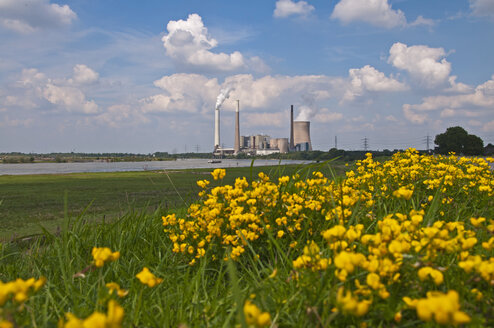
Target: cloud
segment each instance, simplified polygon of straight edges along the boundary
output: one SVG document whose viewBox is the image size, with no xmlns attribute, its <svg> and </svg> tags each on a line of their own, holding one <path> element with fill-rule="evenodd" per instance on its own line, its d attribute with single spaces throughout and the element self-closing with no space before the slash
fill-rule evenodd
<svg viewBox="0 0 494 328">
<path fill-rule="evenodd" d="M 423 98 L 423 102 L 421 104 L 409 105 L 405 105 L 410 107 L 409 108 L 421 111 L 432 111 L 446 109 L 452 110 L 455 109 L 483 109 L 487 110 L 494 106 L 494 74 L 491 79 L 482 84 L 478 85 L 472 92 L 463 94 L 445 95 L 432 96 Z"/>
<path fill-rule="evenodd" d="M 39 101 L 44 100 L 53 105 L 60 111 L 75 112 L 86 114 L 94 114 L 98 112 L 98 105 L 92 100 L 87 100 L 83 91 L 78 87 L 73 85 L 73 79 L 64 79 L 56 80 L 48 78 L 45 74 L 40 72 L 36 69 L 24 69 L 19 80 L 16 85 L 17 87 L 16 92 L 20 92 L 21 96 L 12 96 L 9 106 L 17 106 L 33 108 L 39 108 L 41 107 L 51 109 L 47 104 Z M 96 74 L 93 70 L 86 68 Z M 85 65 L 76 65 L 80 67 Z M 28 106 L 25 104 L 31 104 Z"/>
<path fill-rule="evenodd" d="M 414 112 L 410 107 L 411 106 L 407 104 L 403 105 L 403 112 L 406 119 L 415 124 L 423 124 L 428 118 L 426 114 L 422 114 Z"/>
<path fill-rule="evenodd" d="M 30 118 L 23 119 L 15 118 L 10 118 L 10 116 L 6 115 L 5 114 L 0 121 L 0 126 L 3 127 L 29 127 L 33 125 L 34 121 L 34 119 Z"/>
<path fill-rule="evenodd" d="M 300 1 L 296 2 L 291 0 L 277 0 L 276 5 L 273 15 L 276 18 L 285 18 L 294 15 L 302 16 L 306 16 L 310 14 L 314 9 L 313 5 L 309 5 L 306 1 Z"/>
<path fill-rule="evenodd" d="M 346 24 L 357 21 L 364 22 L 376 26 L 386 28 L 404 27 L 408 23 L 404 14 L 401 10 L 393 10 L 387 0 L 341 0 L 335 7 L 331 17 L 333 19 L 337 19 Z"/>
<path fill-rule="evenodd" d="M 145 112 L 187 112 L 191 113 L 198 112 L 202 110 L 208 110 L 210 105 L 212 111 L 214 108 L 214 101 L 219 91 L 220 87 L 216 78 L 210 79 L 203 75 L 195 74 L 180 73 L 167 76 L 165 76 L 160 79 L 155 81 L 154 85 L 164 91 L 164 93 L 155 95 L 141 99 L 142 110 Z"/>
<path fill-rule="evenodd" d="M 343 118 L 343 114 L 337 112 L 333 112 L 326 108 L 322 108 L 314 117 L 316 122 L 323 123 L 328 123 L 338 121 L 342 119 Z"/>
<path fill-rule="evenodd" d="M 416 80 L 423 86 L 427 88 L 434 88 L 442 85 L 448 80 L 451 70 L 451 64 L 444 58 L 446 54 L 443 48 L 433 48 L 423 45 L 408 46 L 405 44 L 398 42 L 393 44 L 389 51 L 390 55 L 388 61 L 390 63 L 395 67 L 399 69 L 408 71 L 412 78 Z"/>
<path fill-rule="evenodd" d="M 99 80 L 99 74 L 90 68 L 85 65 L 81 64 L 78 64 L 73 67 L 73 77 L 70 81 L 77 84 L 91 84 Z"/>
<path fill-rule="evenodd" d="M 210 50 L 218 46 L 218 41 L 210 36 L 207 29 L 204 25 L 201 17 L 197 14 L 192 14 L 188 16 L 187 20 L 169 21 L 167 28 L 168 33 L 162 39 L 167 55 L 184 68 L 210 72 L 228 72 L 242 70 L 246 69 L 250 67 L 257 68 L 262 61 L 258 57 L 246 58 L 238 51 L 229 54 L 225 53 L 215 53 Z"/>
<path fill-rule="evenodd" d="M 132 125 L 151 122 L 142 112 L 136 110 L 131 106 L 127 104 L 116 104 L 118 105 L 113 105 L 107 108 L 106 111 L 96 116 L 94 119 L 95 122 L 103 125 L 107 125 L 111 127 L 116 128 L 120 127 L 124 125 Z"/>
<path fill-rule="evenodd" d="M 436 23 L 436 21 L 432 19 L 424 18 L 423 16 L 419 15 L 416 19 L 416 20 L 411 23 L 410 23 L 407 25 L 411 27 L 415 26 L 419 26 L 423 25 L 431 27 L 435 25 Z"/>
<path fill-rule="evenodd" d="M 279 112 L 274 113 L 249 113 L 245 115 L 245 121 L 242 117 L 242 124 L 244 124 L 248 127 L 254 127 L 267 126 L 280 127 L 284 126 L 288 124 L 288 117 L 289 117 L 287 113 Z"/>
<path fill-rule="evenodd" d="M 473 14 L 477 16 L 490 16 L 494 18 L 494 2 L 491 0 L 470 0 L 470 7 L 472 11 Z"/>
<path fill-rule="evenodd" d="M 350 86 L 347 90 L 344 97 L 345 100 L 352 100 L 356 97 L 362 95 L 365 91 L 384 92 L 402 91 L 408 89 L 407 85 L 392 78 L 386 77 L 384 73 L 380 72 L 370 65 L 367 65 L 359 69 L 349 69 Z"/>
<path fill-rule="evenodd" d="M 6 28 L 19 33 L 31 33 L 35 31 L 47 28 L 54 28 L 66 25 L 70 25 L 77 17 L 76 13 L 67 5 L 60 5 L 52 3 L 48 0 L 2 0 L 0 3 L 0 25 Z"/>
</svg>

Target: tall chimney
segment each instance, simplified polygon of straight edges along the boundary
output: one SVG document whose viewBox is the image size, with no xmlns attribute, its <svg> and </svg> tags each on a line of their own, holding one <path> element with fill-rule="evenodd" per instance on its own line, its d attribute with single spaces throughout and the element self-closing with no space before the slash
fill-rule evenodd
<svg viewBox="0 0 494 328">
<path fill-rule="evenodd" d="M 289 150 L 291 151 L 295 148 L 294 139 L 294 126 L 293 109 L 293 105 L 291 105 L 291 109 L 290 124 L 290 143 Z"/>
<path fill-rule="evenodd" d="M 235 129 L 234 151 L 234 153 L 235 155 L 239 153 L 240 151 L 240 140 L 239 121 L 239 100 L 237 100 L 236 116 Z"/>
<path fill-rule="evenodd" d="M 214 143 L 214 150 L 216 151 L 220 146 L 220 115 L 219 108 L 218 106 L 215 110 L 215 124 Z"/>
</svg>

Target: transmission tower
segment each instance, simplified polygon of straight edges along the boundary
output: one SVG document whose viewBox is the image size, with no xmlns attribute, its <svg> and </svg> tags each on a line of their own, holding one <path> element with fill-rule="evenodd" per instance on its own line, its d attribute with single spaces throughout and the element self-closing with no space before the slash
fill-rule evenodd
<svg viewBox="0 0 494 328">
<path fill-rule="evenodd" d="M 369 141 L 368 143 L 369 139 L 366 137 L 365 136 L 362 140 L 363 142 L 363 146 L 365 151 L 367 151 L 369 147 Z"/>
<path fill-rule="evenodd" d="M 427 135 L 425 139 L 427 150 L 428 153 L 430 150 L 430 142 L 432 141 L 431 136 Z"/>
<path fill-rule="evenodd" d="M 197 144 L 195 147 L 196 153 L 199 153 L 200 146 Z"/>
</svg>

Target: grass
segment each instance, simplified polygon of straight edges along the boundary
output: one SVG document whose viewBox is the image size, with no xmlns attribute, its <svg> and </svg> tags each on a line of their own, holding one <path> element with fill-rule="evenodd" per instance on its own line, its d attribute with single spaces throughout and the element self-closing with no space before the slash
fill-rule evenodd
<svg viewBox="0 0 494 328">
<path fill-rule="evenodd" d="M 129 172 L 63 174 L 59 175 L 28 175 L 0 176 L 0 240 L 40 233 L 40 225 L 53 232 L 60 228 L 65 214 L 65 205 L 67 205 L 67 215 L 73 217 L 83 213 L 86 220 L 111 220 L 130 212 L 141 211 L 151 213 L 158 208 L 171 208 L 184 207 L 196 200 L 199 189 L 196 184 L 197 180 L 210 177 L 208 169 L 192 169 L 188 170 Z M 259 171 L 275 174 L 292 174 L 299 166 L 291 165 L 280 167 L 253 167 L 251 172 L 255 177 Z M 228 175 L 225 179 L 225 183 L 232 183 L 237 176 L 250 176 L 251 168 L 246 168 L 232 168 L 228 170 Z M 335 166 L 340 174 L 344 168 L 343 163 L 339 163 Z"/>
<path fill-rule="evenodd" d="M 0 319 L 15 323 L 16 327 L 54 327 L 60 319 L 81 318 L 89 326 L 88 320 L 99 318 L 100 322 L 114 319 L 112 327 L 410 327 L 464 326 L 493 327 L 494 282 L 494 175 L 484 160 L 421 156 L 410 150 L 383 163 L 377 163 L 369 156 L 343 177 L 327 166 L 296 168 L 268 168 L 269 177 L 246 170 L 227 173 L 225 180 L 213 182 L 205 189 L 200 201 L 187 208 L 170 209 L 158 205 L 155 209 L 132 210 L 110 221 L 87 223 L 85 215 L 65 215 L 58 235 L 49 232 L 28 241 L 22 240 L 0 244 Z M 120 253 L 120 258 L 97 267 L 91 253 L 94 247 L 107 247 Z M 25 295 L 19 291 L 24 279 L 46 277 L 46 284 L 39 290 Z M 153 287 L 144 286 L 136 276 L 145 267 L 164 281 Z M 105 283 L 116 282 L 129 293 L 123 299 L 109 293 Z M 113 312 L 106 314 L 115 300 L 122 308 L 122 321 Z M 243 171 L 249 183 L 239 180 L 232 186 L 235 177 Z M 276 179 L 296 171 L 298 175 Z M 71 321 L 71 327 L 83 327 Z"/>
</svg>

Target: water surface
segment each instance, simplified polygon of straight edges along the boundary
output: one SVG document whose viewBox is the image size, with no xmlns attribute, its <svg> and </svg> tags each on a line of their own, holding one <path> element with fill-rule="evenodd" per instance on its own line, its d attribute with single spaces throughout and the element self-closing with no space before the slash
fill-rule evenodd
<svg viewBox="0 0 494 328">
<path fill-rule="evenodd" d="M 208 159 L 180 159 L 175 161 L 155 161 L 133 162 L 95 162 L 73 163 L 34 163 L 12 164 L 0 164 L 0 175 L 17 175 L 40 174 L 57 174 L 74 173 L 97 172 L 143 171 L 152 170 L 172 170 L 183 169 L 206 168 L 210 168 L 249 167 L 253 161 L 249 159 L 223 159 L 221 163 L 208 163 Z M 310 163 L 313 161 L 291 160 L 272 160 L 258 159 L 254 161 L 254 166 L 270 166 L 292 164 L 303 164 Z"/>
</svg>

